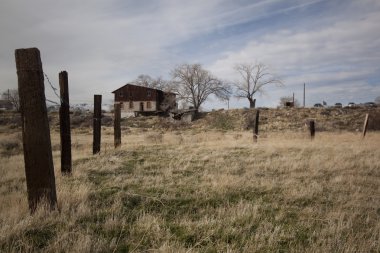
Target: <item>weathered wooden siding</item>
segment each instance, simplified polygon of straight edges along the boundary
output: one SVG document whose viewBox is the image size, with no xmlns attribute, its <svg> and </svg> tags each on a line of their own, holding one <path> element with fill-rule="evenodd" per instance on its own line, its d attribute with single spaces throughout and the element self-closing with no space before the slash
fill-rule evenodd
<svg viewBox="0 0 380 253">
<path fill-rule="evenodd" d="M 128 84 L 114 91 L 113 92 L 115 96 L 115 103 L 122 103 L 122 111 L 127 112 L 146 112 L 167 111 L 170 109 L 176 109 L 176 95 L 173 93 L 166 93 L 160 90 L 129 84 Z"/>
<path fill-rule="evenodd" d="M 115 96 L 115 102 L 128 101 L 158 101 L 159 99 L 160 94 L 158 93 L 162 93 L 164 92 L 158 90 L 145 87 L 137 86 L 128 84 L 128 85 L 122 87 L 114 92 Z"/>
</svg>

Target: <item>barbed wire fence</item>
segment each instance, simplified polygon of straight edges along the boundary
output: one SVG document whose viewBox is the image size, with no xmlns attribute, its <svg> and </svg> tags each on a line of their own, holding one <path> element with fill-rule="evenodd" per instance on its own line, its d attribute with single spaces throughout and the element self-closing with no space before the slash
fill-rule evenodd
<svg viewBox="0 0 380 253">
<path fill-rule="evenodd" d="M 50 87 L 53 91 L 56 96 L 60 102 L 62 104 L 60 104 L 52 100 L 48 99 L 45 100 L 47 101 L 54 104 L 59 106 L 66 103 L 66 101 L 63 101 L 60 96 L 59 94 L 58 96 L 57 90 L 58 90 L 51 82 L 48 76 L 44 71 L 43 73 Z"/>
<path fill-rule="evenodd" d="M 63 99 L 61 99 L 58 88 L 56 88 L 48 76 L 44 71 L 43 73 L 46 80 L 49 85 L 48 85 L 53 92 L 55 96 L 58 100 L 60 102 L 54 101 L 56 99 L 51 97 L 47 98 L 46 96 L 45 100 L 55 106 L 60 106 L 67 103 L 67 101 L 63 101 Z M 94 106 L 94 101 L 90 99 L 70 99 L 71 103 L 73 103 L 73 101 L 77 101 L 74 105 L 69 103 L 67 104 L 71 107 L 69 108 L 75 109 L 79 108 L 82 106 L 89 106 L 90 108 Z"/>
</svg>

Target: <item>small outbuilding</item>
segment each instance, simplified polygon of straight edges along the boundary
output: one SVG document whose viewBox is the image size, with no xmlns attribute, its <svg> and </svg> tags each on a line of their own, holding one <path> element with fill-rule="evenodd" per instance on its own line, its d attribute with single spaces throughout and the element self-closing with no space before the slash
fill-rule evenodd
<svg viewBox="0 0 380 253">
<path fill-rule="evenodd" d="M 166 92 L 157 89 L 130 84 L 126 84 L 112 92 L 115 97 L 114 102 L 121 104 L 122 111 L 126 113 L 131 113 L 147 115 L 150 114 L 167 113 L 173 110 L 177 110 L 176 94 L 171 92 Z"/>
</svg>

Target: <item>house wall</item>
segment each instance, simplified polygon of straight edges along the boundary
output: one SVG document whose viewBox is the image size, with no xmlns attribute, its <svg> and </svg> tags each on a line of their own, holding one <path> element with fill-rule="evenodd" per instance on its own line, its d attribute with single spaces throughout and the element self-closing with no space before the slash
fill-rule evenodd
<svg viewBox="0 0 380 253">
<path fill-rule="evenodd" d="M 164 111 L 168 111 L 171 109 L 176 109 L 176 95 L 172 93 L 166 93 L 160 90 L 145 87 L 129 84 L 127 84 L 113 92 L 115 97 L 115 103 L 122 103 L 122 110 L 125 112 L 138 112 L 143 111 L 147 112 Z M 143 110 L 141 110 L 140 103 L 143 103 Z M 129 106 L 132 102 L 133 107 Z M 148 107 L 148 103 L 150 103 L 150 107 Z"/>
<path fill-rule="evenodd" d="M 128 101 L 126 102 L 119 102 L 122 104 L 121 107 L 124 112 L 139 112 L 141 111 L 140 104 L 143 103 L 143 111 L 146 112 L 152 112 L 157 111 L 157 102 L 155 101 L 134 101 L 130 102 Z M 133 106 L 131 109 L 130 105 L 132 102 Z M 148 108 L 148 103 L 150 103 L 150 108 Z"/>
</svg>

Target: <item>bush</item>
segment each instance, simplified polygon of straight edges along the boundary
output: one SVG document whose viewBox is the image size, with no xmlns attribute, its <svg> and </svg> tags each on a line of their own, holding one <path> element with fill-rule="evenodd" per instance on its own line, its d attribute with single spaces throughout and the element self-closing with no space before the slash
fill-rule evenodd
<svg viewBox="0 0 380 253">
<path fill-rule="evenodd" d="M 10 156 L 20 154 L 22 150 L 22 144 L 20 139 L 16 138 L 15 139 L 5 140 L 4 139 L 1 143 L 0 141 L 1 154 L 5 156 Z"/>
<path fill-rule="evenodd" d="M 369 113 L 368 128 L 368 130 L 380 130 L 380 111 L 374 111 Z"/>
<path fill-rule="evenodd" d="M 103 116 L 101 120 L 101 124 L 107 126 L 112 126 L 113 124 L 113 118 L 109 116 Z"/>
<path fill-rule="evenodd" d="M 146 135 L 145 139 L 147 142 L 156 143 L 162 143 L 163 139 L 163 134 L 161 133 L 154 133 Z"/>
<path fill-rule="evenodd" d="M 233 130 L 234 128 L 234 119 L 225 113 L 217 113 L 213 115 L 213 119 L 210 123 L 209 121 L 211 127 L 216 129 L 223 130 Z"/>
</svg>

